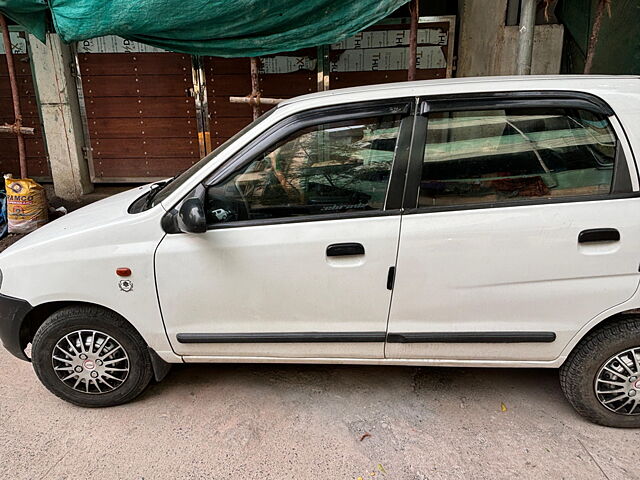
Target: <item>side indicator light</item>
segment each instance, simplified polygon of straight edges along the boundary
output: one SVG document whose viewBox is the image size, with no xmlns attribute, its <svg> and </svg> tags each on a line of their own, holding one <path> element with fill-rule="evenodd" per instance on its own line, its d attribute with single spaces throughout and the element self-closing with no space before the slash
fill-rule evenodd
<svg viewBox="0 0 640 480">
<path fill-rule="evenodd" d="M 127 277 L 131 275 L 132 273 L 130 268 L 122 267 L 116 269 L 116 274 L 119 276 L 123 277 Z"/>
</svg>

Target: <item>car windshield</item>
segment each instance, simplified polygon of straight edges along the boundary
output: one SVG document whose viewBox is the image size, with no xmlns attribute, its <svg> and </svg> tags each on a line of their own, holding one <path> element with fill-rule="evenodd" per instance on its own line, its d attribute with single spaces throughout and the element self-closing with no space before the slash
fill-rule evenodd
<svg viewBox="0 0 640 480">
<path fill-rule="evenodd" d="M 149 201 L 145 201 L 145 207 L 141 211 L 151 208 L 160 203 L 167 198 L 180 187 L 190 178 L 206 165 L 214 158 L 227 148 L 238 138 L 270 116 L 276 109 L 272 109 L 242 129 L 213 151 L 186 170 L 169 181 L 157 188 L 150 190 L 145 199 L 149 195 L 154 195 Z"/>
</svg>

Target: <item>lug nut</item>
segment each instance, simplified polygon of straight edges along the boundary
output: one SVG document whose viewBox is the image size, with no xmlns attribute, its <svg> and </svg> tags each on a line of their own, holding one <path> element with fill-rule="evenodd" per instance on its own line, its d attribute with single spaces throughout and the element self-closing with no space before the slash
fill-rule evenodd
<svg viewBox="0 0 640 480">
<path fill-rule="evenodd" d="M 96 371 L 92 371 L 94 372 L 90 372 L 92 373 L 90 374 L 92 378 L 96 378 L 98 377 L 98 373 Z"/>
<path fill-rule="evenodd" d="M 103 361 L 99 359 L 96 360 L 96 365 L 101 366 L 103 363 Z"/>
<path fill-rule="evenodd" d="M 637 377 L 635 376 L 631 376 L 630 378 L 629 376 L 629 381 L 631 382 L 635 382 L 637 379 Z"/>
<path fill-rule="evenodd" d="M 83 360 L 87 359 L 87 355 L 85 354 L 81 354 L 80 353 L 79 358 Z"/>
<path fill-rule="evenodd" d="M 76 366 L 75 368 L 75 372 L 79 373 L 83 371 L 83 368 L 80 366 Z"/>
</svg>

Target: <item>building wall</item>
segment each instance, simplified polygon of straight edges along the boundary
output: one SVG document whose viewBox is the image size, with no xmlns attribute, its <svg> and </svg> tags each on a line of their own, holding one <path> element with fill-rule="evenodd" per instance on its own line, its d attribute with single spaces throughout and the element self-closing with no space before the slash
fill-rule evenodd
<svg viewBox="0 0 640 480">
<path fill-rule="evenodd" d="M 485 0 L 464 0 L 461 7 L 460 22 L 460 34 L 458 48 L 458 59 L 456 77 L 499 75 L 516 75 L 516 59 L 518 26 L 505 26 L 507 0 L 497 0 L 489 2 Z M 534 45 L 531 74 L 559 74 L 562 55 L 564 26 L 556 24 L 535 25 L 534 36 Z"/>
</svg>

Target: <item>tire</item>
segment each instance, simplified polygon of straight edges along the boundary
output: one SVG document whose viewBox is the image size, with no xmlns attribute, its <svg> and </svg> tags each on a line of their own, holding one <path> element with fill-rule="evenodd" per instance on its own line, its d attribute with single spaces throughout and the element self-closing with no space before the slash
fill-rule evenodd
<svg viewBox="0 0 640 480">
<path fill-rule="evenodd" d="M 70 306 L 55 312 L 43 323 L 34 336 L 31 353 L 34 370 L 45 387 L 63 400 L 82 407 L 109 407 L 129 402 L 142 393 L 151 381 L 153 372 L 149 351 L 143 339 L 123 318 L 111 311 L 96 306 Z M 78 367 L 82 373 L 76 374 Z"/>
<path fill-rule="evenodd" d="M 560 369 L 560 383 L 565 396 L 579 414 L 597 424 L 612 427 L 635 428 L 640 427 L 640 341 L 640 317 L 623 316 L 618 320 L 602 327 L 589 334 L 576 346 Z M 623 373 L 614 376 L 608 368 Z M 599 391 L 607 393 L 596 394 L 596 384 Z M 636 391 L 638 395 L 637 405 L 635 399 Z M 611 407 L 605 407 L 603 401 Z M 617 412 L 613 412 L 617 408 L 621 409 Z"/>
</svg>

